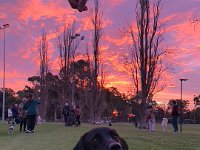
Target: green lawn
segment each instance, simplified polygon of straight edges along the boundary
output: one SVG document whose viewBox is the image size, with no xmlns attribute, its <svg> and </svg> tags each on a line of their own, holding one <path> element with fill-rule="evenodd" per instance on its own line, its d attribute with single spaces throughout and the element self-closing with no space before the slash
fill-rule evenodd
<svg viewBox="0 0 200 150">
<path fill-rule="evenodd" d="M 0 150 L 72 150 L 73 147 L 79 139 L 81 135 L 92 128 L 97 127 L 88 124 L 84 124 L 80 127 L 64 127 L 64 125 L 60 123 L 48 123 L 36 126 L 36 132 L 32 134 L 20 133 L 18 127 L 13 135 L 8 135 L 7 130 L 7 125 L 0 123 Z M 147 132 L 149 131 L 136 129 L 132 124 L 122 123 L 121 124 L 117 123 L 118 124 L 113 124 L 112 128 L 115 128 L 118 132 L 120 136 L 124 138 L 127 142 L 130 150 L 200 150 L 200 125 L 183 125 L 183 134 L 177 133 L 171 133 L 172 129 L 170 123 L 169 125 L 168 132 L 166 133 L 161 132 L 161 129 L 158 124 L 156 132 L 151 133 Z"/>
</svg>

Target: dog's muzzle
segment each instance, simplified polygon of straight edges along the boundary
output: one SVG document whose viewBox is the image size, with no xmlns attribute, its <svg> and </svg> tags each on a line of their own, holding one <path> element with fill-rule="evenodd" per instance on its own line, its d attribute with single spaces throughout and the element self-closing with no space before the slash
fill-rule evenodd
<svg viewBox="0 0 200 150">
<path fill-rule="evenodd" d="M 112 143 L 110 144 L 109 145 L 108 150 L 122 150 L 122 148 L 120 144 L 118 143 Z"/>
</svg>

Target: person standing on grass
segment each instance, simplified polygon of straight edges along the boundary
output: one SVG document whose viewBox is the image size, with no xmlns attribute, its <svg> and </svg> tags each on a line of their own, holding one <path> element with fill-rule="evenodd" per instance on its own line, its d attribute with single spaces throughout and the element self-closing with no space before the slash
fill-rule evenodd
<svg viewBox="0 0 200 150">
<path fill-rule="evenodd" d="M 178 119 L 179 115 L 178 110 L 178 106 L 176 102 L 177 101 L 172 101 L 172 125 L 174 129 L 173 133 L 174 132 L 178 132 Z"/>
<path fill-rule="evenodd" d="M 11 104 L 8 108 L 8 124 L 10 124 L 13 118 L 12 108 Z"/>
<path fill-rule="evenodd" d="M 62 114 L 64 115 L 65 125 L 68 126 L 68 122 L 69 114 L 70 110 L 68 102 L 67 104 L 66 102 L 63 108 Z"/>
<path fill-rule="evenodd" d="M 156 126 L 155 116 L 153 111 L 153 107 L 152 104 L 149 104 L 148 108 L 147 106 L 147 114 L 146 118 L 147 124 L 147 128 L 150 132 L 155 131 L 155 124 Z"/>
<path fill-rule="evenodd" d="M 27 128 L 26 133 L 33 133 L 34 131 L 36 120 L 37 111 L 37 107 L 40 103 L 41 105 L 41 102 L 34 99 L 33 100 L 34 96 L 33 94 L 29 94 L 28 96 L 28 100 L 26 104 L 24 105 L 24 109 L 27 116 Z"/>
<path fill-rule="evenodd" d="M 79 107 L 80 106 L 76 106 L 75 113 L 76 119 L 76 123 L 79 127 L 81 125 L 80 120 L 81 115 L 81 111 Z"/>
<path fill-rule="evenodd" d="M 19 117 L 18 108 L 18 104 L 16 104 L 12 107 L 11 111 L 12 109 L 13 118 L 16 119 Z"/>
<path fill-rule="evenodd" d="M 14 123 L 19 124 L 20 123 L 19 116 L 18 108 L 18 104 L 15 104 L 12 108 L 11 110 L 13 115 L 13 119 Z"/>
<path fill-rule="evenodd" d="M 23 98 L 21 103 L 19 105 L 18 112 L 19 110 L 20 124 L 20 131 L 22 131 L 22 127 L 23 127 L 23 131 L 26 131 L 26 121 L 27 123 L 26 118 L 27 116 L 24 109 L 24 105 L 26 104 L 27 100 L 26 98 Z"/>
</svg>

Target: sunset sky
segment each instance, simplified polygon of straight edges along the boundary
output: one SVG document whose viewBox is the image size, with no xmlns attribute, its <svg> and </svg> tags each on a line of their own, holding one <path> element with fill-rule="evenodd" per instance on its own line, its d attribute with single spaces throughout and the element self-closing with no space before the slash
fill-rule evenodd
<svg viewBox="0 0 200 150">
<path fill-rule="evenodd" d="M 56 43 L 56 33 L 61 26 L 63 18 L 67 18 L 69 20 L 76 19 L 76 31 L 85 36 L 85 39 L 79 47 L 77 53 L 83 54 L 85 49 L 86 42 L 88 42 L 91 48 L 91 25 L 88 17 L 90 11 L 80 13 L 77 11 L 70 8 L 67 0 L 0 0 L 0 26 L 9 22 L 10 27 L 6 29 L 6 87 L 12 88 L 16 91 L 24 88 L 24 85 L 29 85 L 27 78 L 33 75 L 37 75 L 39 71 L 37 43 L 41 36 L 42 29 L 44 28 L 48 35 L 49 50 L 52 69 L 53 73 L 57 73 L 57 65 L 58 51 Z M 191 107 L 193 107 L 193 97 L 200 94 L 200 24 L 194 28 L 194 24 L 190 24 L 194 15 L 199 16 L 200 19 L 200 0 L 162 0 L 162 7 L 161 20 L 166 22 L 166 32 L 164 36 L 165 39 L 163 44 L 168 48 L 174 50 L 173 63 L 173 71 L 168 77 L 168 87 L 163 91 L 155 95 L 155 99 L 159 102 L 166 103 L 169 99 L 176 98 L 180 98 L 180 78 L 186 78 L 190 80 L 183 82 L 183 99 L 187 99 L 191 101 Z M 136 0 L 100 0 L 101 8 L 103 12 L 103 36 L 101 42 L 101 58 L 105 65 L 106 81 L 106 87 L 112 86 L 117 87 L 120 92 L 127 93 L 132 85 L 130 77 L 124 68 L 122 56 L 127 52 L 127 41 L 122 36 L 120 29 L 124 28 L 126 23 L 135 22 L 135 14 Z M 3 60 L 3 31 L 0 30 L 0 80 L 2 84 Z M 89 0 L 87 5 L 90 10 L 94 6 L 94 0 Z M 92 54 L 92 50 L 90 47 L 90 51 Z"/>
</svg>

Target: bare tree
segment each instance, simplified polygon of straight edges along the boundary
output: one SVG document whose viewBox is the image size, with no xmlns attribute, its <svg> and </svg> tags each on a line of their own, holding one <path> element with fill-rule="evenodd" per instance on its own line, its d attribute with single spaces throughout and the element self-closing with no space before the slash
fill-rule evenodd
<svg viewBox="0 0 200 150">
<path fill-rule="evenodd" d="M 68 99 L 70 95 L 70 68 L 71 58 L 73 57 L 72 44 L 73 39 L 74 35 L 74 26 L 73 28 L 74 23 L 66 25 L 68 24 L 64 23 L 61 33 L 59 33 L 58 37 L 57 35 L 58 39 L 58 47 L 60 55 L 60 75 L 63 82 L 62 81 L 63 97 L 63 101 L 62 103 Z"/>
<path fill-rule="evenodd" d="M 106 76 L 105 71 L 105 66 L 103 62 L 101 62 L 100 71 L 101 80 L 100 81 L 100 89 L 102 90 L 105 86 L 105 80 Z"/>
<path fill-rule="evenodd" d="M 138 101 L 140 104 L 140 108 L 139 119 L 141 122 L 141 126 L 145 125 L 144 124 L 145 118 L 145 113 L 146 107 L 148 102 L 151 101 L 154 94 L 164 89 L 166 85 L 160 84 L 159 80 L 160 81 L 168 69 L 170 69 L 170 64 L 167 63 L 166 58 L 169 56 L 170 52 L 162 47 L 161 43 L 162 43 L 163 39 L 162 34 L 163 36 L 163 25 L 159 19 L 161 11 L 161 0 L 156 0 L 152 3 L 148 0 L 138 0 L 138 3 L 136 7 L 136 11 L 137 31 L 134 31 L 133 26 L 129 25 L 125 32 L 127 36 L 131 39 L 132 43 L 130 50 L 129 56 L 126 57 L 125 66 L 131 74 L 133 81 L 134 88 L 137 96 L 139 96 Z"/>
<path fill-rule="evenodd" d="M 74 68 L 75 70 L 74 65 L 75 61 L 76 51 L 81 41 L 84 40 L 85 37 L 83 36 L 80 37 L 80 34 L 77 33 L 73 35 L 72 40 L 73 38 L 72 54 L 71 53 L 72 57 L 72 63 L 71 61 L 72 66 L 71 66 L 72 68 L 72 72 L 71 70 L 72 76 L 71 74 L 72 78 L 72 104 L 75 108 L 76 105 L 75 100 L 75 90 L 74 75 Z M 78 38 L 79 37 L 81 38 Z"/>
<path fill-rule="evenodd" d="M 46 34 L 44 30 L 43 29 L 42 37 L 39 42 L 39 48 L 40 64 L 40 97 L 42 104 L 39 109 L 40 111 L 40 115 L 41 113 L 42 118 L 45 118 L 46 113 L 45 111 L 47 106 L 48 96 L 47 86 L 46 75 L 47 75 L 49 71 L 49 67 L 48 50 L 48 44 Z"/>
<path fill-rule="evenodd" d="M 93 120 L 94 124 L 96 121 L 96 117 L 97 111 L 96 107 L 97 103 L 98 84 L 99 63 L 99 44 L 102 34 L 102 15 L 99 11 L 99 4 L 98 0 L 95 1 L 95 6 L 94 13 L 93 11 L 90 17 L 93 25 L 93 55 L 94 61 L 93 76 L 92 74 L 93 80 L 93 97 L 92 95 L 93 103 Z"/>
</svg>

